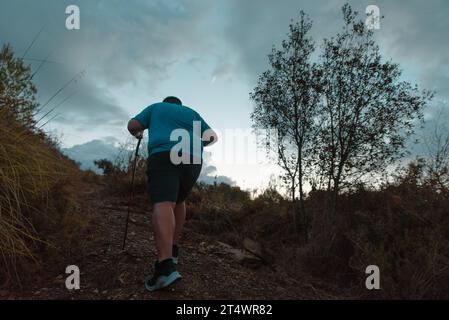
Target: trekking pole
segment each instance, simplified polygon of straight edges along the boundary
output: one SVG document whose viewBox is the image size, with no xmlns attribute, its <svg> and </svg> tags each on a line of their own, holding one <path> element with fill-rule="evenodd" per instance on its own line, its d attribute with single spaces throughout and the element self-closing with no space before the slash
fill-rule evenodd
<svg viewBox="0 0 449 320">
<path fill-rule="evenodd" d="M 139 137 L 138 140 L 137 146 L 135 151 L 135 155 L 133 163 L 132 176 L 130 193 L 128 205 L 127 215 L 126 219 L 125 230 L 122 247 L 122 250 L 124 250 L 127 236 L 129 218 L 130 214 L 130 209 L 134 196 L 134 183 L 136 170 L 138 154 L 139 149 L 142 138 L 143 137 Z"/>
</svg>

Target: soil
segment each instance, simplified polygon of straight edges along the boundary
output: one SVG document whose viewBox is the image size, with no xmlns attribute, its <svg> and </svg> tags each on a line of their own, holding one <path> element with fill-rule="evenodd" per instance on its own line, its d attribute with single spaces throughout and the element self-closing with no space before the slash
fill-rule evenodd
<svg viewBox="0 0 449 320">
<path fill-rule="evenodd" d="M 201 249 L 220 240 L 194 231 L 190 228 L 192 221 L 187 221 L 180 248 L 180 258 L 178 269 L 184 278 L 170 287 L 154 293 L 147 292 L 143 284 L 144 277 L 152 272 L 154 262 L 157 256 L 151 226 L 151 213 L 144 197 L 135 200 L 132 210 L 125 250 L 121 249 L 127 209 L 127 199 L 108 194 L 107 187 L 89 184 L 85 189 L 84 200 L 90 208 L 90 231 L 88 245 L 80 255 L 62 259 L 60 264 L 46 265 L 31 285 L 22 290 L 4 291 L 0 293 L 1 299 L 221 299 L 311 299 L 336 298 L 322 287 L 321 283 L 309 279 L 302 281 L 289 277 L 280 267 L 262 265 L 257 268 L 241 264 L 231 257 L 225 254 L 212 253 Z M 68 290 L 65 285 L 66 276 L 64 268 L 68 265 L 77 265 L 80 270 L 80 290 Z"/>
</svg>

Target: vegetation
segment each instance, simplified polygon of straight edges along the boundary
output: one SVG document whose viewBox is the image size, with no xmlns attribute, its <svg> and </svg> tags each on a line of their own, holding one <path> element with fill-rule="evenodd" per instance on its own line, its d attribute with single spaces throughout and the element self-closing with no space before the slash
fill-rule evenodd
<svg viewBox="0 0 449 320">
<path fill-rule="evenodd" d="M 21 59 L 15 58 L 11 47 L 9 44 L 3 46 L 0 52 L 0 105 L 3 115 L 14 119 L 27 129 L 34 129 L 35 121 L 33 117 L 38 106 L 36 98 L 37 89 L 32 82 L 33 75 L 29 67 L 25 65 Z"/>
<path fill-rule="evenodd" d="M 30 271 L 37 270 L 44 260 L 54 258 L 58 255 L 70 254 L 77 246 L 79 231 L 87 226 L 87 220 L 79 212 L 79 203 L 77 198 L 80 180 L 80 172 L 75 162 L 65 157 L 58 151 L 56 143 L 35 126 L 33 115 L 38 105 L 35 98 L 36 89 L 31 81 L 32 77 L 31 71 L 21 60 L 14 57 L 10 46 L 5 45 L 0 52 L 0 258 L 0 282 L 5 283 L 13 282 L 18 283 Z"/>
<path fill-rule="evenodd" d="M 198 184 L 187 201 L 188 211 L 187 230 L 240 248 L 247 237 L 256 241 L 271 258 L 265 261 L 271 271 L 282 272 L 295 283 L 322 283 L 320 290 L 332 297 L 377 298 L 449 299 L 449 161 L 449 135 L 445 126 L 439 124 L 427 142 L 429 154 L 401 166 L 395 161 L 405 153 L 405 141 L 422 117 L 422 110 L 433 95 L 401 80 L 399 65 L 383 60 L 372 36 L 348 5 L 343 7 L 344 27 L 335 37 L 325 40 L 318 60 L 314 62 L 315 42 L 307 35 L 313 24 L 303 12 L 298 23 L 291 24 L 287 40 L 269 55 L 271 69 L 263 73 L 251 96 L 256 104 L 252 117 L 256 128 L 277 130 L 276 140 L 266 146 L 278 154 L 278 163 L 284 170 L 283 181 L 290 191 L 286 196 L 278 192 L 280 186 L 272 185 L 255 196 L 235 186 Z M 64 263 L 66 258 L 89 244 L 93 249 L 88 252 L 105 263 L 92 270 L 106 270 L 112 273 L 93 273 L 92 277 L 116 287 L 127 285 L 110 260 L 103 260 L 104 255 L 117 256 L 117 266 L 126 269 L 138 261 L 114 252 L 112 242 L 122 236 L 109 225 L 120 225 L 120 216 L 105 213 L 126 211 L 132 158 L 126 145 L 116 162 L 101 158 L 94 163 L 103 171 L 103 177 L 91 172 L 81 173 L 77 165 L 59 152 L 57 144 L 38 128 L 34 119 L 38 107 L 32 72 L 21 60 L 14 57 L 10 46 L 5 46 L 0 53 L 0 283 L 7 287 L 32 279 L 32 273 L 44 265 Z M 97 224 L 107 231 L 94 247 L 86 235 L 89 225 L 88 211 L 82 201 L 81 192 L 90 185 L 96 195 L 89 203 L 99 209 Z M 138 203 L 133 214 L 140 213 L 141 221 L 149 220 L 146 214 L 146 163 L 143 157 L 138 159 L 135 189 Z M 365 290 L 365 267 L 375 264 L 381 269 L 381 290 Z M 376 185 L 368 178 L 381 172 L 390 176 Z M 131 248 L 142 250 L 143 236 Z M 392 175 L 387 171 L 388 166 L 397 166 Z M 109 202 L 104 200 L 101 192 L 106 190 Z M 135 219 L 136 232 L 142 227 Z M 134 283 L 128 287 L 135 293 Z"/>
<path fill-rule="evenodd" d="M 274 49 L 269 56 L 271 68 L 260 76 L 258 84 L 251 95 L 256 105 L 252 115 L 255 128 L 270 129 L 278 132 L 274 143 L 266 143 L 267 149 L 275 151 L 293 200 L 296 206 L 296 190 L 299 189 L 299 201 L 303 218 L 295 220 L 301 224 L 307 238 L 309 225 L 304 202 L 306 185 L 317 190 L 332 191 L 326 218 L 335 221 L 339 193 L 383 171 L 405 153 L 405 141 L 413 132 L 414 126 L 422 119 L 423 109 L 433 94 L 427 91 L 420 92 L 417 87 L 401 80 L 401 71 L 399 65 L 383 59 L 373 38 L 373 31 L 366 28 L 364 21 L 358 19 L 356 14 L 347 3 L 342 9 L 344 25 L 342 31 L 334 37 L 324 40 L 322 50 L 316 63 L 311 62 L 315 47 L 312 39 L 307 35 L 313 24 L 302 11 L 299 22 L 291 25 L 287 40 L 283 40 L 281 49 Z"/>
<path fill-rule="evenodd" d="M 414 126 L 422 120 L 422 110 L 434 94 L 426 91 L 419 92 L 417 87 L 400 80 L 401 72 L 397 64 L 383 61 L 371 34 L 349 6 L 343 6 L 344 27 L 342 32 L 324 42 L 322 53 L 316 63 L 310 62 L 315 44 L 307 35 L 312 23 L 303 12 L 298 22 L 291 25 L 287 40 L 283 41 L 281 49 L 274 49 L 269 56 L 271 69 L 263 73 L 251 96 L 256 104 L 252 117 L 256 129 L 274 129 L 278 132 L 274 142 L 271 136 L 267 136 L 267 149 L 276 151 L 279 164 L 285 173 L 283 180 L 289 190 L 288 198 L 284 198 L 272 186 L 253 200 L 242 196 L 240 201 L 231 201 L 229 190 L 222 189 L 218 198 L 213 191 L 200 188 L 190 204 L 193 211 L 192 227 L 218 236 L 232 245 L 239 245 L 248 236 L 271 248 L 284 272 L 299 280 L 307 274 L 326 281 L 340 293 L 356 297 L 407 298 L 448 298 L 449 265 L 448 200 L 447 130 L 438 125 L 429 143 L 429 155 L 397 168 L 393 176 L 376 185 L 370 179 L 375 174 L 388 174 L 388 167 L 397 164 L 396 160 L 406 154 L 405 141 L 413 132 Z M 382 290 L 368 293 L 364 288 L 365 268 L 373 263 L 382 270 Z M 304 192 L 306 183 L 312 188 L 308 194 Z"/>
<path fill-rule="evenodd" d="M 254 199 L 250 199 L 247 192 L 234 188 L 218 186 L 200 186 L 188 200 L 189 216 L 188 227 L 199 232 L 211 235 L 231 245 L 239 247 L 245 238 L 249 237 L 256 240 L 274 254 L 276 269 L 299 281 L 304 281 L 304 277 L 312 277 L 328 283 L 327 290 L 340 297 L 347 296 L 360 298 L 449 299 L 449 235 L 447 227 L 449 223 L 449 188 L 442 189 L 435 183 L 425 161 L 419 160 L 397 170 L 394 180 L 374 189 L 362 184 L 351 190 L 340 193 L 338 216 L 332 226 L 324 219 L 327 210 L 325 200 L 333 191 L 313 191 L 304 201 L 311 214 L 311 240 L 306 244 L 293 225 L 291 201 L 272 188 L 267 189 Z M 380 267 L 382 290 L 365 290 L 365 267 L 373 264 Z"/>
</svg>

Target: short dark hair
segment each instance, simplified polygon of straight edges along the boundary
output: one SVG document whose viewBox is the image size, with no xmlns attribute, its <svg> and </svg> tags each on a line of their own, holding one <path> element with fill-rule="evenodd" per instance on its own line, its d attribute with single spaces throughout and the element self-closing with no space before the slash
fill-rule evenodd
<svg viewBox="0 0 449 320">
<path fill-rule="evenodd" d="M 166 97 L 163 101 L 163 102 L 175 104 L 182 105 L 182 103 L 180 99 L 176 97 L 172 96 L 168 96 L 170 97 Z"/>
</svg>

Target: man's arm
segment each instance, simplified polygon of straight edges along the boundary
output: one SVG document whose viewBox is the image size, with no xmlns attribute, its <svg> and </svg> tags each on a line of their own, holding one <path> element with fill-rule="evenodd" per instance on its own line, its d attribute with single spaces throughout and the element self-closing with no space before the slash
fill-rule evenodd
<svg viewBox="0 0 449 320">
<path fill-rule="evenodd" d="M 142 138 L 143 134 L 143 132 L 145 129 L 142 124 L 138 121 L 134 119 L 130 119 L 127 127 L 129 132 L 134 136 L 139 139 L 140 138 Z"/>
<path fill-rule="evenodd" d="M 202 142 L 204 147 L 212 145 L 216 143 L 218 139 L 218 135 L 217 134 L 201 116 L 197 113 L 198 120 L 201 121 L 201 136 Z"/>
<path fill-rule="evenodd" d="M 154 105 L 150 105 L 142 110 L 139 114 L 132 118 L 128 123 L 128 131 L 137 138 L 142 138 L 143 132 L 144 130 L 149 128 L 151 120 L 151 115 Z"/>
</svg>

